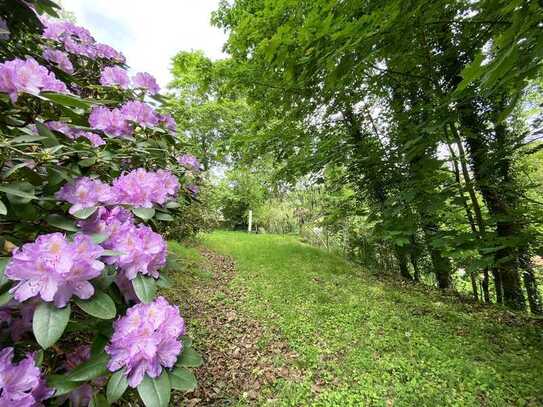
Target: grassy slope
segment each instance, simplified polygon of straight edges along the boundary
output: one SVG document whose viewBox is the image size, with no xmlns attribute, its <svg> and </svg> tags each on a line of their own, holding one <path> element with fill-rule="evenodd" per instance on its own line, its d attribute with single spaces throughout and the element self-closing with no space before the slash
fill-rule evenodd
<svg viewBox="0 0 543 407">
<path fill-rule="evenodd" d="M 538 405 L 543 402 L 543 361 L 542 332 L 533 327 L 523 327 L 514 316 L 492 308 L 480 308 L 451 301 L 432 290 L 414 289 L 393 281 L 382 281 L 373 275 L 349 264 L 342 259 L 298 242 L 292 237 L 224 232 L 216 232 L 206 237 L 204 243 L 212 249 L 233 256 L 237 263 L 238 275 L 232 284 L 247 287 L 248 297 L 242 308 L 269 326 L 278 326 L 293 349 L 299 353 L 299 363 L 305 374 L 304 380 L 280 382 L 263 394 L 283 405 L 307 405 L 311 401 L 316 405 L 430 405 Z"/>
</svg>

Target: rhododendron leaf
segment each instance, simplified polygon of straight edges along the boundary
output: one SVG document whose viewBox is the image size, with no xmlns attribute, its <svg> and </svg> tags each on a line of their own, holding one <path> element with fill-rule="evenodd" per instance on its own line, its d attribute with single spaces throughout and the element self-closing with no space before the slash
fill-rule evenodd
<svg viewBox="0 0 543 407">
<path fill-rule="evenodd" d="M 78 228 L 75 226 L 75 222 L 61 215 L 55 214 L 47 216 L 46 220 L 49 225 L 67 231 L 73 232 L 77 232 Z"/>
<path fill-rule="evenodd" d="M 113 403 L 120 399 L 126 390 L 128 386 L 128 382 L 126 377 L 124 373 L 124 369 L 121 369 L 114 373 L 113 373 L 108 382 L 106 392 L 107 400 L 109 403 Z"/>
<path fill-rule="evenodd" d="M 73 214 L 76 218 L 81 219 L 86 219 L 90 217 L 98 208 L 99 207 L 91 207 L 87 208 L 84 208 L 77 211 Z"/>
<path fill-rule="evenodd" d="M 110 296 L 105 293 L 101 291 L 97 291 L 93 297 L 87 300 L 75 299 L 75 303 L 84 311 L 88 314 L 97 318 L 102 319 L 113 319 L 116 315 L 116 308 L 114 303 Z"/>
<path fill-rule="evenodd" d="M 76 367 L 65 376 L 70 380 L 80 382 L 90 380 L 103 375 L 107 374 L 107 367 L 108 355 L 104 352 L 93 356 L 85 362 Z"/>
<path fill-rule="evenodd" d="M 165 207 L 169 209 L 173 209 L 181 207 L 179 206 L 181 205 L 177 202 L 175 201 L 171 201 L 167 203 L 166 203 Z"/>
<path fill-rule="evenodd" d="M 152 208 L 133 208 L 132 211 L 136 216 L 144 220 L 148 220 L 152 218 L 155 214 L 155 210 Z"/>
<path fill-rule="evenodd" d="M 11 298 L 12 300 L 12 295 L 8 292 L 10 291 L 3 292 L 5 293 L 0 294 L 0 307 L 5 305 L 10 302 Z"/>
<path fill-rule="evenodd" d="M 158 220 L 165 221 L 173 221 L 174 219 L 171 215 L 164 213 L 159 213 L 156 215 L 156 219 Z"/>
<path fill-rule="evenodd" d="M 35 364 L 39 367 L 43 363 L 44 357 L 44 351 L 40 349 L 39 351 L 35 352 L 34 356 Z"/>
<path fill-rule="evenodd" d="M 99 233 L 96 233 L 91 235 L 91 238 L 94 243 L 99 244 L 103 242 L 108 239 L 108 235 Z"/>
<path fill-rule="evenodd" d="M 109 340 L 105 335 L 101 334 L 97 334 L 91 346 L 91 355 L 95 355 L 99 354 L 103 352 L 106 345 Z"/>
<path fill-rule="evenodd" d="M 139 273 L 132 282 L 134 290 L 138 298 L 144 303 L 149 303 L 153 301 L 156 294 L 156 283 L 154 279 L 150 277 L 145 277 Z"/>
<path fill-rule="evenodd" d="M 43 138 L 42 144 L 47 147 L 51 147 L 59 145 L 59 142 L 57 138 L 53 132 L 47 127 L 43 124 L 38 122 L 36 122 L 36 127 L 38 131 L 39 135 L 41 135 Z"/>
<path fill-rule="evenodd" d="M 29 143 L 33 143 L 37 141 L 39 141 L 48 138 L 40 135 L 28 134 L 25 135 L 19 136 L 12 139 L 11 138 L 10 144 Z"/>
<path fill-rule="evenodd" d="M 6 193 L 9 199 L 11 200 L 10 197 L 17 197 L 22 198 L 28 202 L 34 199 L 39 199 L 34 194 L 34 189 L 31 184 L 27 183 L 15 183 L 13 184 L 9 184 L 0 186 L 0 191 Z"/>
<path fill-rule="evenodd" d="M 46 378 L 48 387 L 55 389 L 54 397 L 62 396 L 70 392 L 81 385 L 81 383 L 75 382 L 69 380 L 63 375 L 51 375 Z"/>
<path fill-rule="evenodd" d="M 95 164 L 97 160 L 95 159 L 97 158 L 93 157 L 91 158 L 84 159 L 80 161 L 79 160 L 79 165 L 84 168 L 89 167 Z"/>
<path fill-rule="evenodd" d="M 88 406 L 91 407 L 109 407 L 110 405 L 103 394 L 99 393 L 95 394 L 94 394 Z"/>
<path fill-rule="evenodd" d="M 102 252 L 102 256 L 114 257 L 115 256 L 122 256 L 123 254 L 122 252 L 111 250 L 105 250 Z"/>
<path fill-rule="evenodd" d="M 202 356 L 191 347 L 183 349 L 181 356 L 177 363 L 177 366 L 184 367 L 198 367 L 202 365 L 203 361 Z"/>
<path fill-rule="evenodd" d="M 8 258 L 3 257 L 1 258 L 0 259 L 0 287 L 1 287 L 9 281 L 5 276 L 4 273 L 6 267 L 9 262 L 10 259 Z"/>
<path fill-rule="evenodd" d="M 162 288 L 169 288 L 173 285 L 172 284 L 169 279 L 165 276 L 164 275 L 160 275 L 157 281 L 156 281 L 158 286 Z"/>
<path fill-rule="evenodd" d="M 34 313 L 33 320 L 33 332 L 36 339 L 40 346 L 44 349 L 46 349 L 55 344 L 62 335 L 68 323 L 71 310 L 69 305 L 64 308 L 58 308 L 53 304 L 44 302 L 38 305 Z"/>
<path fill-rule="evenodd" d="M 181 337 L 181 338 L 183 345 L 183 349 L 186 349 L 192 347 L 192 340 L 191 338 L 187 336 L 186 336 Z"/>
<path fill-rule="evenodd" d="M 86 109 L 90 108 L 94 104 L 96 104 L 96 102 L 81 98 L 73 95 L 61 94 L 49 92 L 44 92 L 40 94 L 44 98 L 58 104 L 69 107 L 74 107 Z"/>
<path fill-rule="evenodd" d="M 146 407 L 166 407 L 169 405 L 171 389 L 171 386 L 167 372 L 163 371 L 161 375 L 157 378 L 153 379 L 145 375 L 141 383 L 137 387 L 138 394 L 139 394 Z"/>
<path fill-rule="evenodd" d="M 4 203 L 0 200 L 0 215 L 6 215 L 7 213 L 7 208 Z"/>
<path fill-rule="evenodd" d="M 170 372 L 170 379 L 171 387 L 174 389 L 186 392 L 192 391 L 197 388 L 197 383 L 195 375 L 189 370 L 182 367 L 178 367 Z"/>
</svg>

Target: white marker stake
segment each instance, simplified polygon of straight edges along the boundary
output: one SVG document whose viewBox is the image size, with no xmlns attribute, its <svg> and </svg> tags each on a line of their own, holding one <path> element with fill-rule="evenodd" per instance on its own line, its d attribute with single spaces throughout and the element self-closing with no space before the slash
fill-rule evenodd
<svg viewBox="0 0 543 407">
<path fill-rule="evenodd" d="M 252 230 L 252 210 L 249 210 L 248 223 L 248 232 L 250 233 Z"/>
</svg>

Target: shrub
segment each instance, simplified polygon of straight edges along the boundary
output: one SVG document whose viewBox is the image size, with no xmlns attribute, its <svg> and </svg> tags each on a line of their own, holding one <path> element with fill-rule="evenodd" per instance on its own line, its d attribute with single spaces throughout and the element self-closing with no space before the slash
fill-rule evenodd
<svg viewBox="0 0 543 407">
<path fill-rule="evenodd" d="M 30 406 L 60 403 L 69 398 L 73 405 L 98 404 L 120 400 L 127 387 L 136 388 L 146 406 L 168 405 L 171 389 L 189 390 L 195 387 L 194 375 L 186 368 L 196 366 L 202 361 L 184 334 L 184 321 L 177 308 L 156 295 L 157 287 L 168 283 L 159 271 L 166 264 L 167 246 L 162 236 L 153 230 L 165 222 L 180 222 L 176 215 L 179 204 L 175 199 L 192 200 L 197 193 L 193 174 L 199 171 L 195 164 L 176 159 L 180 154 L 173 118 L 157 111 L 158 85 L 151 75 L 141 72 L 129 78 L 123 55 L 108 45 L 97 43 L 87 29 L 56 18 L 56 5 L 50 1 L 26 1 L 7 0 L 0 8 L 0 62 L 0 240 L 3 256 L 0 260 L 0 405 Z"/>
</svg>

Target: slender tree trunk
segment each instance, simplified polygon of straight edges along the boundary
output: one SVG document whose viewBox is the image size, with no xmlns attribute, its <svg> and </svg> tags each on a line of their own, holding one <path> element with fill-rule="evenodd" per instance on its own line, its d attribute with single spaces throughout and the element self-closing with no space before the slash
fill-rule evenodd
<svg viewBox="0 0 543 407">
<path fill-rule="evenodd" d="M 489 289 L 489 273 L 488 268 L 485 268 L 483 274 L 482 289 L 484 301 L 486 303 L 491 303 Z"/>
<path fill-rule="evenodd" d="M 472 288 L 473 298 L 474 296 L 475 301 L 478 301 L 479 297 L 478 293 L 477 282 L 476 274 L 472 272 L 470 273 L 470 277 Z"/>
<path fill-rule="evenodd" d="M 520 266 L 523 272 L 524 285 L 527 293 L 527 297 L 531 313 L 535 315 L 542 315 L 543 313 L 541 298 L 539 292 L 533 269 L 533 264 L 532 264 L 528 250 L 524 250 L 520 257 Z"/>
</svg>

